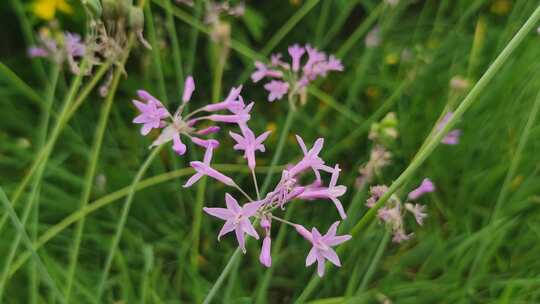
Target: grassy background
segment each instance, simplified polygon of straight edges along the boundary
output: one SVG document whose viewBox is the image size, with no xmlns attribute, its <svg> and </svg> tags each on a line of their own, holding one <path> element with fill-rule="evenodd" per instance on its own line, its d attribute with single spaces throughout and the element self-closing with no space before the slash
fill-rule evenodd
<svg viewBox="0 0 540 304">
<path fill-rule="evenodd" d="M 100 299 L 96 293 L 132 180 L 149 154 L 150 139 L 141 137 L 131 121 L 136 113 L 129 100 L 143 87 L 174 106 L 179 103 L 181 78 L 192 73 L 198 86 L 191 104 L 201 106 L 226 94 L 231 86 L 244 83 L 244 97 L 257 102 L 250 126 L 259 133 L 268 128 L 276 130 L 267 142 L 268 152 L 257 158 L 261 166 L 259 182 L 264 178 L 289 109 L 285 101 L 268 103 L 262 86 L 246 80 L 254 59 L 277 51 L 286 53 L 286 46 L 296 42 L 312 44 L 341 58 L 346 70 L 321 81 L 294 117 L 280 165 L 298 158 L 300 151 L 291 135 L 298 133 L 311 143 L 318 137 L 326 138 L 322 156 L 329 164 L 339 163 L 343 169 L 341 183 L 351 187 L 342 201 L 346 207 L 366 199 L 366 192 L 353 187 L 359 165 L 367 161 L 372 144 L 367 138 L 368 125 L 390 111 L 397 112 L 400 136 L 392 150 L 395 160 L 377 182 L 390 184 L 407 167 L 447 103 L 453 109 L 465 95 L 452 92 L 449 79 L 460 74 L 474 84 L 539 4 L 528 0 L 401 1 L 399 7 L 384 10 L 379 0 L 248 1 L 246 17 L 231 21 L 233 44 L 220 81 L 216 53 L 219 48 L 206 34 L 209 29 L 197 19 L 197 9 L 174 5 L 167 10 L 168 0 L 149 1 L 146 11 L 146 36 L 155 47 L 151 52 L 136 46 L 126 64 L 127 78 L 122 77 L 104 128 L 97 127 L 107 101 L 92 92 L 60 134 L 41 177 L 33 179 L 14 208 L 20 218 L 29 210 L 25 227 L 31 240 L 41 245 L 37 253 L 62 295 L 71 281 L 71 303 L 200 303 L 224 268 L 237 243 L 230 237 L 216 241 L 221 222 L 201 214 L 200 205 L 222 205 L 225 188 L 210 180 L 204 188 L 181 189 L 188 174 L 187 161 L 200 158 L 197 152 L 182 159 L 163 149 L 151 163 L 136 191 L 117 250 L 112 251 L 111 269 Z M 457 125 L 464 133 L 458 146 L 439 146 L 401 192 L 403 196 L 426 175 L 434 181 L 438 191 L 421 199 L 430 214 L 423 228 L 407 222 L 417 238 L 399 245 L 388 243 L 384 227 L 374 221 L 349 242 L 341 256 L 343 268 L 330 270 L 308 299 L 316 303 L 379 303 L 386 297 L 397 303 L 540 303 L 540 156 L 540 126 L 531 124 L 522 153 L 517 149 L 540 89 L 540 37 L 532 31 Z M 10 199 L 50 134 L 73 78 L 66 69 L 60 71 L 54 97 L 49 99 L 55 67 L 48 62 L 32 62 L 24 55 L 28 42 L 24 24 L 36 30 L 40 23 L 25 8 L 29 3 L 12 0 L 0 4 L 3 27 L 0 54 L 0 185 Z M 247 254 L 237 262 L 215 298 L 214 303 L 290 303 L 299 297 L 315 269 L 303 267 L 309 247 L 296 233 L 287 228 L 281 250 L 273 258 L 271 273 L 258 263 L 259 245 L 250 241 Z M 3 303 L 53 303 L 60 300 L 49 286 L 47 276 L 29 256 L 24 238 L 13 252 L 21 231 L 7 221 L 0 232 L 0 269 L 5 280 Z M 288 210 L 294 221 L 324 230 L 339 217 L 328 202 L 304 202 Z M 214 162 L 248 190 L 252 187 L 240 154 L 232 151 L 232 140 L 223 137 Z M 85 220 L 76 271 L 70 280 L 69 268 L 77 222 Z M 376 48 L 366 49 L 362 40 L 375 23 L 381 25 L 383 42 Z M 82 32 L 84 25 L 81 12 L 60 18 L 65 29 Z M 89 208 L 80 211 L 81 193 L 89 187 Z M 363 206 L 350 215 L 349 227 L 367 211 Z M 104 131 L 100 150 L 92 152 L 99 130 Z M 413 55 L 409 61 L 400 60 L 405 48 Z M 96 165 L 95 174 L 86 177 L 90 163 Z M 51 111 L 39 105 L 51 99 Z"/>
</svg>

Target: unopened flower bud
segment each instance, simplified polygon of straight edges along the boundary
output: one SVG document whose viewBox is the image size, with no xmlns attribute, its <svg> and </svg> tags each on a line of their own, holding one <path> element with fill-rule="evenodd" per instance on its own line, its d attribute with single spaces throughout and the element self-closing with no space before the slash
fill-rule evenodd
<svg viewBox="0 0 540 304">
<path fill-rule="evenodd" d="M 144 27 L 144 14 L 142 9 L 141 8 L 132 6 L 129 10 L 129 25 L 132 30 L 137 31 L 142 31 Z"/>
<path fill-rule="evenodd" d="M 101 4 L 99 0 L 83 0 L 82 2 L 89 10 L 95 18 L 100 18 L 102 14 L 102 8 Z"/>
<path fill-rule="evenodd" d="M 120 17 L 128 17 L 130 14 L 130 12 L 133 7 L 133 1 L 131 0 L 116 0 L 118 1 L 117 5 L 118 15 Z"/>
<path fill-rule="evenodd" d="M 117 5 L 116 0 L 102 0 L 103 16 L 104 20 L 112 20 L 116 19 L 117 15 Z"/>
</svg>

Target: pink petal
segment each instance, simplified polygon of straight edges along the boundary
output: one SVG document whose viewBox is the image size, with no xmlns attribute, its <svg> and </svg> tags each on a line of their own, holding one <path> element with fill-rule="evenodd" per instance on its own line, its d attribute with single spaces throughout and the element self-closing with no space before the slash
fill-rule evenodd
<svg viewBox="0 0 540 304">
<path fill-rule="evenodd" d="M 185 188 L 187 188 L 191 186 L 195 183 L 201 178 L 204 176 L 204 175 L 198 172 L 196 173 L 188 179 L 188 181 L 182 186 Z"/>
<path fill-rule="evenodd" d="M 229 209 L 223 208 L 212 208 L 204 207 L 203 210 L 204 211 L 209 214 L 213 216 L 221 219 L 226 221 L 233 217 L 234 217 L 234 215 Z"/>
<path fill-rule="evenodd" d="M 312 265 L 316 260 L 316 252 L 317 250 L 314 246 L 310 251 L 306 259 L 306 267 Z"/>
<path fill-rule="evenodd" d="M 244 254 L 246 253 L 245 242 L 244 233 L 243 229 L 239 226 L 237 225 L 235 229 L 235 233 L 239 244 L 239 246 L 242 250 Z"/>
<path fill-rule="evenodd" d="M 335 237 L 335 236 L 337 232 L 337 228 L 340 222 L 338 221 L 337 221 L 333 223 L 325 235 L 323 236 L 323 240 L 325 240 L 325 241 L 329 238 Z"/>
<path fill-rule="evenodd" d="M 226 221 L 219 233 L 218 236 L 218 241 L 220 240 L 222 236 L 234 230 L 236 226 L 232 220 L 227 220 L 229 221 Z"/>
<path fill-rule="evenodd" d="M 341 267 L 341 264 L 339 258 L 336 253 L 333 249 L 329 248 L 328 250 L 322 250 L 320 251 L 323 256 L 336 266 Z"/>
<path fill-rule="evenodd" d="M 336 208 L 342 219 L 346 219 L 347 217 L 347 216 L 341 203 L 338 199 L 331 197 L 331 199 L 335 205 Z"/>
<path fill-rule="evenodd" d="M 325 266 L 324 261 L 325 261 L 323 256 L 319 254 L 317 254 L 317 272 L 320 278 L 321 277 L 324 275 L 325 270 Z"/>
<path fill-rule="evenodd" d="M 184 103 L 189 101 L 191 98 L 193 91 L 194 93 L 195 88 L 195 84 L 192 76 L 188 76 L 186 80 L 185 79 L 184 90 L 182 100 Z"/>
<path fill-rule="evenodd" d="M 272 263 L 271 252 L 271 238 L 267 236 L 267 237 L 264 238 L 262 246 L 260 255 L 259 260 L 264 266 L 269 267 L 270 267 Z"/>
<path fill-rule="evenodd" d="M 239 213 L 242 212 L 242 208 L 239 205 L 236 199 L 233 197 L 228 193 L 227 194 L 226 192 L 225 197 L 227 208 L 235 213 Z"/>
<path fill-rule="evenodd" d="M 247 219 L 243 219 L 240 224 L 244 232 L 258 240 L 259 239 L 259 235 L 258 234 L 254 228 L 251 222 Z"/>
<path fill-rule="evenodd" d="M 328 246 L 335 246 L 347 241 L 351 239 L 352 237 L 349 235 L 343 235 L 341 236 L 337 236 L 330 238 L 325 239 L 325 244 Z"/>
</svg>

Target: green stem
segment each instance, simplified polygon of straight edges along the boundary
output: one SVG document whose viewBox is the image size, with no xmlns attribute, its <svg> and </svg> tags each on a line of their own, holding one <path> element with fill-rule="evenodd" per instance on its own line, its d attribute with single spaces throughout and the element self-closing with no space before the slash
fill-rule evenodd
<svg viewBox="0 0 540 304">
<path fill-rule="evenodd" d="M 104 73 L 98 73 L 103 69 L 100 69 L 89 83 L 85 87 L 77 100 L 72 104 L 73 99 L 81 84 L 82 80 L 82 75 L 77 75 L 72 83 L 59 115 L 47 142 L 38 153 L 31 166 L 15 190 L 12 196 L 11 203 L 15 205 L 33 177 L 42 162 L 45 167 L 55 143 L 64 127 L 80 105 L 92 90 Z M 4 214 L 0 220 L 0 232 L 1 232 L 7 219 L 7 214 Z M 86 63 L 85 59 L 81 65 L 81 70 L 85 69 Z M 107 64 L 102 67 L 105 67 L 109 64 Z"/>
<path fill-rule="evenodd" d="M 20 0 L 11 0 L 11 3 L 15 12 L 20 23 L 24 39 L 27 46 L 31 46 L 36 45 L 33 32 L 32 27 L 25 13 L 23 5 Z M 44 68 L 42 62 L 40 58 L 32 58 L 32 64 L 35 71 L 37 75 L 41 82 L 49 84 L 49 79 L 48 79 Z"/>
<path fill-rule="evenodd" d="M 391 231 L 387 230 L 384 235 L 380 242 L 376 252 L 372 259 L 366 272 L 357 291 L 356 292 L 356 296 L 359 296 L 365 289 L 370 280 L 373 275 L 382 256 L 387 245 L 391 235 Z"/>
<path fill-rule="evenodd" d="M 4 75 L 4 79 L 8 81 L 11 89 L 16 89 L 26 97 L 33 102 L 41 108 L 47 107 L 45 103 L 37 92 L 27 84 L 16 74 L 8 67 L 4 63 L 0 62 L 0 74 Z"/>
<path fill-rule="evenodd" d="M 499 214 L 504 203 L 508 198 L 510 186 L 516 174 L 522 155 L 530 136 L 531 131 L 534 125 L 540 106 L 540 92 L 539 92 L 532 107 L 520 138 L 517 148 L 513 154 L 508 171 L 506 175 L 495 205 L 488 222 L 488 229 L 494 228 L 496 222 L 499 218 Z M 483 238 L 472 265 L 469 276 L 467 280 L 467 287 L 470 284 L 473 273 L 477 273 L 480 263 L 487 263 L 490 257 L 484 257 L 487 246 L 494 240 L 490 238 Z"/>
<path fill-rule="evenodd" d="M 164 76 L 163 74 L 162 63 L 160 55 L 160 49 L 159 44 L 157 40 L 153 17 L 151 9 L 150 4 L 147 4 L 144 8 L 148 34 L 151 45 L 153 45 L 152 51 L 152 58 L 154 66 L 154 71 L 157 78 L 159 94 L 161 101 L 162 99 L 167 106 L 168 100 L 167 96 Z"/>
<path fill-rule="evenodd" d="M 207 304 L 211 303 L 212 300 L 227 276 L 231 269 L 233 265 L 240 256 L 240 252 L 241 252 L 240 248 L 237 248 L 234 252 L 232 256 L 230 257 L 228 262 L 216 281 L 207 295 L 203 303 L 203 304 Z"/>
<path fill-rule="evenodd" d="M 282 130 L 280 134 L 276 150 L 271 161 L 270 166 L 270 172 L 266 175 L 265 179 L 261 188 L 261 197 L 265 197 L 271 182 L 273 173 L 275 167 L 280 161 L 286 141 L 288 134 L 290 130 L 296 114 L 296 111 L 289 108 Z"/>
<path fill-rule="evenodd" d="M 351 233 L 354 237 L 366 224 L 370 222 L 375 215 L 378 209 L 382 207 L 386 202 L 407 180 L 413 176 L 416 171 L 439 144 L 443 137 L 449 132 L 468 109 L 477 101 L 480 94 L 497 73 L 526 36 L 534 27 L 540 18 L 540 6 L 538 6 L 526 22 L 502 51 L 484 74 L 467 95 L 458 107 L 446 125 L 425 145 L 423 150 L 418 152 L 417 156 L 401 174 L 391 185 L 389 189 L 377 202 L 374 207 L 367 212 L 352 229 Z M 320 281 L 319 277 L 313 276 L 311 280 L 305 288 L 295 303 L 304 303 L 317 286 Z M 343 251 L 344 246 L 339 248 Z"/>
<path fill-rule="evenodd" d="M 37 253 L 33 248 L 32 242 L 29 237 L 23 225 L 17 216 L 17 215 L 13 209 L 12 204 L 8 199 L 5 193 L 0 186 L 0 200 L 2 203 L 7 214 L 11 219 L 14 225 L 26 246 L 31 253 L 31 256 L 38 266 L 47 283 L 50 287 L 54 293 L 62 303 L 67 303 L 65 299 L 45 266 Z"/>
<path fill-rule="evenodd" d="M 50 109 L 51 109 L 58 78 L 60 73 L 60 67 L 56 65 L 52 69 L 51 85 L 48 90 L 46 100 L 46 106 L 43 110 L 42 116 L 43 116 L 40 129 L 40 137 L 38 140 L 38 148 L 42 147 L 47 135 L 47 128 L 50 116 Z M 0 281 L 0 302 L 1 302 L 6 284 L 9 276 L 9 270 L 19 246 L 23 234 L 18 233 L 12 243 L 4 265 L 4 269 Z M 37 171 L 35 183 L 33 183 L 31 192 L 23 214 L 22 221 L 23 226 L 26 226 L 27 221 L 35 204 L 38 200 L 39 191 L 41 179 L 45 168 L 45 166 L 40 166 Z M 32 283 L 37 282 L 34 275 L 32 275 L 31 280 Z"/>
<path fill-rule="evenodd" d="M 167 29 L 169 37 L 171 41 L 172 53 L 173 62 L 175 71 L 177 85 L 179 86 L 179 92 L 183 91 L 183 84 L 184 78 L 182 65 L 181 60 L 181 54 L 178 37 L 176 29 L 174 17 L 171 12 L 172 8 L 171 2 L 174 0 L 169 0 L 166 5 L 166 9 Z"/>
<path fill-rule="evenodd" d="M 126 223 L 128 214 L 135 194 L 137 185 L 151 164 L 153 160 L 164 146 L 162 145 L 153 149 L 151 153 L 139 169 L 132 182 L 128 195 L 125 200 L 112 242 L 108 254 L 97 289 L 97 299 L 100 300 L 102 296 L 104 289 L 112 263 L 114 257 Z"/>
<path fill-rule="evenodd" d="M 73 224 L 92 213 L 128 195 L 132 189 L 130 185 L 107 195 L 87 205 L 84 209 L 74 212 L 55 225 L 51 227 L 44 233 L 40 237 L 33 245 L 34 250 L 37 250 L 43 246 L 49 241 Z M 181 177 L 187 176 L 194 173 L 193 168 L 184 168 L 174 171 L 165 173 L 143 180 L 137 184 L 135 192 L 153 186 Z M 212 166 L 223 173 L 249 173 L 249 169 L 244 165 L 233 165 L 217 164 Z M 30 258 L 30 253 L 26 252 L 21 254 L 11 268 L 9 274 L 10 277 L 14 275 L 17 270 Z M 262 172 L 268 172 L 270 167 L 258 167 L 255 171 Z M 272 170 L 280 171 L 284 166 L 278 166 Z"/>
<path fill-rule="evenodd" d="M 114 78 L 112 86 L 106 99 L 103 105 L 99 120 L 96 129 L 90 157 L 85 177 L 83 189 L 79 203 L 79 209 L 81 210 L 85 208 L 89 201 L 91 193 L 102 144 L 112 106 L 118 88 L 119 80 Z M 77 262 L 85 224 L 85 218 L 83 217 L 78 223 L 77 227 L 75 229 L 74 241 L 70 257 L 70 261 L 68 269 L 67 282 L 65 291 L 66 299 L 69 303 L 75 274 L 77 267 Z M 117 69 L 116 76 L 118 79 L 121 75 L 121 69 Z"/>
</svg>

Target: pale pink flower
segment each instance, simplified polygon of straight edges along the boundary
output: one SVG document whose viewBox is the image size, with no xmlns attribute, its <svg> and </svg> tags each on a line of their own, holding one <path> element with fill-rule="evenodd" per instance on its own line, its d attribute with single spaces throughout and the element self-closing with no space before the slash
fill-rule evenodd
<svg viewBox="0 0 540 304">
<path fill-rule="evenodd" d="M 138 124 L 142 124 L 141 134 L 144 136 L 148 134 L 152 129 L 162 128 L 163 124 L 162 120 L 170 116 L 169 112 L 163 107 L 161 103 L 147 92 L 145 91 L 140 91 L 139 97 L 144 97 L 151 96 L 151 98 L 144 98 L 146 103 L 136 100 L 132 100 L 133 104 L 137 107 L 141 114 L 134 118 L 133 122 Z"/>
<path fill-rule="evenodd" d="M 408 198 L 411 200 L 415 200 L 427 193 L 430 193 L 435 191 L 435 187 L 431 180 L 428 178 L 424 178 L 420 186 L 412 191 L 408 194 Z"/>
<path fill-rule="evenodd" d="M 337 228 L 340 222 L 335 222 L 324 236 L 320 234 L 317 228 L 313 227 L 311 233 L 307 229 L 300 225 L 295 225 L 296 230 L 307 240 L 313 245 L 306 259 L 306 266 L 310 266 L 317 260 L 317 272 L 320 277 L 324 276 L 325 266 L 325 260 L 329 260 L 333 264 L 340 267 L 341 263 L 336 253 L 332 248 L 352 238 L 350 235 L 346 235 L 336 236 Z"/>
<path fill-rule="evenodd" d="M 366 206 L 370 208 L 372 208 L 384 193 L 388 191 L 388 187 L 385 185 L 375 185 L 377 186 L 370 187 L 370 191 L 371 195 L 366 202 Z"/>
<path fill-rule="evenodd" d="M 186 104 L 189 100 L 190 101 L 192 95 L 195 89 L 195 84 L 194 80 L 192 76 L 188 76 L 185 81 L 183 94 L 182 98 L 182 102 Z"/>
<path fill-rule="evenodd" d="M 236 199 L 233 198 L 230 194 L 226 193 L 225 197 L 227 208 L 212 208 L 204 207 L 203 209 L 206 213 L 226 221 L 218 235 L 218 241 L 224 235 L 234 230 L 240 247 L 244 253 L 246 253 L 245 242 L 245 238 L 244 234 L 246 233 L 256 239 L 260 239 L 249 218 L 255 216 L 262 205 L 261 201 L 248 203 L 241 207 L 239 205 Z"/>
<path fill-rule="evenodd" d="M 263 239 L 263 243 L 261 248 L 261 252 L 259 257 L 259 261 L 266 267 L 270 267 L 272 263 L 271 252 L 271 240 L 270 236 L 267 236 Z"/>
<path fill-rule="evenodd" d="M 248 168 L 254 169 L 256 165 L 255 154 L 256 151 L 265 152 L 265 147 L 263 143 L 267 138 L 270 135 L 271 131 L 265 132 L 257 137 L 256 138 L 254 134 L 247 126 L 242 129 L 242 135 L 233 132 L 229 132 L 230 136 L 238 143 L 232 147 L 236 150 L 244 150 L 244 158 L 248 160 Z"/>
<path fill-rule="evenodd" d="M 294 44 L 288 48 L 288 52 L 291 57 L 292 61 L 292 69 L 295 73 L 299 70 L 300 66 L 300 62 L 301 58 L 305 52 L 305 49 L 297 44 Z"/>
<path fill-rule="evenodd" d="M 245 107 L 244 103 L 240 94 L 242 90 L 242 86 L 234 87 L 230 90 L 229 94 L 225 100 L 221 102 L 207 105 L 202 109 L 209 112 L 213 112 L 221 110 L 228 110 L 232 112 L 241 110 Z"/>
<path fill-rule="evenodd" d="M 272 101 L 281 99 L 288 91 L 289 88 L 289 84 L 287 82 L 281 81 L 272 80 L 272 81 L 264 85 L 264 88 L 268 91 L 269 91 L 268 101 L 272 102 Z"/>
<path fill-rule="evenodd" d="M 318 186 L 314 187 L 306 187 L 303 192 L 301 192 L 296 198 L 309 200 L 318 199 L 330 199 L 335 205 L 342 219 L 346 219 L 346 214 L 342 205 L 338 198 L 346 193 L 347 187 L 342 185 L 336 186 L 340 171 L 341 171 L 337 163 L 333 171 L 330 183 L 328 187 L 322 187 Z"/>
<path fill-rule="evenodd" d="M 427 212 L 425 214 L 426 206 L 418 204 L 413 205 L 409 203 L 406 203 L 405 206 L 406 210 L 412 213 L 415 217 L 416 222 L 421 226 L 423 225 L 424 218 L 428 217 L 427 216 Z"/>
<path fill-rule="evenodd" d="M 381 34 L 379 26 L 375 26 L 366 36 L 365 40 L 365 44 L 367 48 L 373 48 L 378 47 L 381 43 L 382 37 L 381 39 Z"/>
<path fill-rule="evenodd" d="M 446 135 L 441 141 L 441 143 L 449 145 L 455 145 L 459 143 L 459 139 L 461 135 L 461 130 L 457 129 L 455 129 L 446 134 Z M 453 114 L 453 112 L 448 112 L 443 118 L 437 125 L 437 127 L 436 127 L 438 131 L 442 130 L 451 118 Z"/>
<path fill-rule="evenodd" d="M 254 83 L 258 82 L 259 81 L 265 77 L 279 78 L 283 78 L 283 73 L 280 71 L 268 69 L 268 67 L 263 63 L 259 61 L 255 62 L 256 71 L 252 73 L 251 78 Z"/>
</svg>

